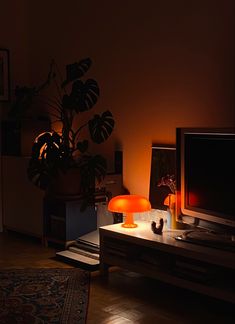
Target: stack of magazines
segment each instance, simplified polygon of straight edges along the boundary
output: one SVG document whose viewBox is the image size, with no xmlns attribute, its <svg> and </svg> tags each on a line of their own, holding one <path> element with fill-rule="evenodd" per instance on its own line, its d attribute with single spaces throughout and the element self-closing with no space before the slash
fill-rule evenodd
<svg viewBox="0 0 235 324">
<path fill-rule="evenodd" d="M 99 228 L 102 226 L 111 225 L 114 221 L 112 213 L 107 210 L 107 203 L 102 201 L 103 197 L 103 192 L 99 197 L 101 201 L 96 202 L 97 212 L 97 228 L 96 230 L 79 237 L 72 241 L 66 243 L 66 250 L 62 251 L 56 253 L 56 256 L 65 262 L 70 262 L 74 264 L 89 270 L 97 270 L 99 267 L 99 253 L 100 249 L 99 238 Z"/>
<path fill-rule="evenodd" d="M 56 256 L 64 261 L 70 262 L 75 264 L 88 270 L 97 270 L 99 267 L 99 232 L 100 231 L 96 230 L 78 238 L 76 240 L 72 241 L 67 244 L 66 250 L 62 251 L 56 253 Z"/>
</svg>

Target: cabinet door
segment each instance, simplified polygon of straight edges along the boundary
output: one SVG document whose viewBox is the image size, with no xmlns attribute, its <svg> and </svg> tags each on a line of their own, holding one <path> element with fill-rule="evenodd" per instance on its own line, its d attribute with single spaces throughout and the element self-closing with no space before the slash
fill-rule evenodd
<svg viewBox="0 0 235 324">
<path fill-rule="evenodd" d="M 81 208 L 82 200 L 69 200 L 67 201 L 62 199 L 44 198 L 44 235 L 48 240 L 53 239 L 61 241 L 65 241 L 74 240 L 80 236 L 84 235 L 97 229 L 97 216 L 96 209 L 94 205 L 87 206 L 86 210 L 81 212 Z"/>
<path fill-rule="evenodd" d="M 2 196 L 3 218 L 3 226 L 7 229 L 14 230 L 23 233 L 39 237 L 42 237 L 43 231 L 43 200 L 44 192 L 38 188 L 27 179 L 27 169 L 29 158 L 25 157 L 3 156 L 2 159 Z"/>
</svg>

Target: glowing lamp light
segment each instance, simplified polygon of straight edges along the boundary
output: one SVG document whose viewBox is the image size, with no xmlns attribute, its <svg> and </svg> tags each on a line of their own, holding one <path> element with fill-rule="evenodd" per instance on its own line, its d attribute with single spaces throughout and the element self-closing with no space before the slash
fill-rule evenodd
<svg viewBox="0 0 235 324">
<path fill-rule="evenodd" d="M 164 200 L 164 205 L 170 207 L 168 208 L 172 208 L 172 206 L 176 201 L 176 199 L 175 194 L 168 194 L 166 198 Z"/>
<path fill-rule="evenodd" d="M 108 211 L 120 213 L 125 213 L 126 215 L 125 221 L 122 225 L 122 227 L 129 228 L 134 228 L 138 226 L 138 225 L 134 223 L 133 217 L 133 213 L 138 212 L 143 212 L 151 210 L 151 205 L 149 201 L 149 200 L 142 196 L 138 195 L 121 195 L 113 197 L 109 202 L 108 207 Z"/>
<path fill-rule="evenodd" d="M 172 229 L 176 229 L 176 222 L 175 207 L 176 199 L 176 195 L 172 193 L 170 193 L 164 200 L 164 205 L 168 207 L 170 212 L 171 218 L 171 227 Z"/>
</svg>

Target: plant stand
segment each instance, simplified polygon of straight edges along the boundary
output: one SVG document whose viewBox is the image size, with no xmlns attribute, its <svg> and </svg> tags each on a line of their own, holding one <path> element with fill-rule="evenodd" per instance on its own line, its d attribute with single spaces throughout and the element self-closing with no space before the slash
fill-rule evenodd
<svg viewBox="0 0 235 324">
<path fill-rule="evenodd" d="M 95 205 L 88 205 L 85 211 L 81 211 L 82 199 L 71 200 L 62 198 L 52 197 L 45 197 L 43 203 L 43 237 L 44 243 L 47 247 L 49 241 L 65 245 L 66 242 L 74 240 L 79 237 L 97 229 L 97 215 Z"/>
</svg>

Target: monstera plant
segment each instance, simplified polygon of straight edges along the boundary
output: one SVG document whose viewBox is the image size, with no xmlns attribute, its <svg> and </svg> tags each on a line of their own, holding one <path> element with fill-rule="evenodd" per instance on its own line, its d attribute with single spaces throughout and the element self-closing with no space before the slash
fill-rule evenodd
<svg viewBox="0 0 235 324">
<path fill-rule="evenodd" d="M 89 151 L 91 141 L 95 143 L 100 144 L 107 140 L 112 133 L 115 123 L 111 112 L 107 110 L 100 114 L 95 114 L 88 120 L 79 124 L 79 116 L 85 112 L 93 108 L 97 102 L 100 92 L 98 84 L 94 79 L 88 79 L 84 80 L 84 76 L 91 66 L 92 62 L 90 58 L 87 58 L 66 66 L 66 75 L 65 80 L 61 79 L 57 66 L 53 60 L 51 64 L 47 79 L 43 84 L 37 87 L 18 87 L 16 90 L 16 100 L 12 108 L 13 114 L 21 113 L 31 107 L 35 100 L 40 101 L 47 105 L 47 110 L 53 121 L 52 126 L 55 121 L 61 122 L 61 132 L 51 131 L 40 134 L 35 140 L 33 144 L 31 157 L 28 168 L 28 177 L 34 184 L 45 191 L 60 174 L 66 175 L 70 169 L 78 169 L 80 176 L 77 180 L 81 182 L 81 192 L 86 193 L 94 186 L 94 181 L 100 181 L 105 176 L 107 167 L 105 158 L 98 154 L 93 156 Z M 54 88 L 53 96 L 45 95 L 53 84 Z M 83 139 L 82 134 L 85 128 L 89 138 Z"/>
</svg>

